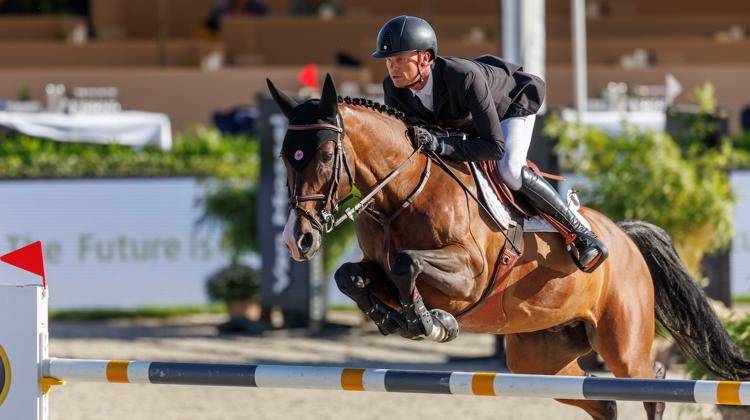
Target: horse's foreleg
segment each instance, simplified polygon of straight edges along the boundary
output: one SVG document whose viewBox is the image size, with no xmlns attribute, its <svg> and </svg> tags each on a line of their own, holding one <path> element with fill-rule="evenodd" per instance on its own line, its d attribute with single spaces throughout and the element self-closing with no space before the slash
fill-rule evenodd
<svg viewBox="0 0 750 420">
<path fill-rule="evenodd" d="M 423 336 L 434 341 L 447 342 L 458 336 L 458 323 L 450 313 L 437 309 L 427 310 L 416 286 L 417 277 L 447 296 L 458 300 L 471 298 L 474 289 L 474 277 L 472 273 L 470 257 L 462 247 L 453 245 L 437 250 L 402 251 L 396 255 L 390 274 L 391 279 L 398 289 L 399 299 L 407 322 L 406 329 L 417 338 Z"/>
<path fill-rule="evenodd" d="M 359 263 L 346 263 L 337 270 L 334 277 L 339 290 L 354 301 L 357 305 L 376 325 L 383 336 L 398 332 L 405 335 L 405 320 L 403 315 L 385 304 L 373 294 L 371 287 L 374 280 L 379 279 L 385 279 L 387 276 L 379 266 L 371 262 L 364 261 Z"/>
</svg>

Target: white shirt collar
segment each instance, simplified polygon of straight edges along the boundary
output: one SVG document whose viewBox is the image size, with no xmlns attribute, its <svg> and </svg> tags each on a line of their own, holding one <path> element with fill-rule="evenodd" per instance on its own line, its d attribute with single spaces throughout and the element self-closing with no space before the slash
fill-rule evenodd
<svg viewBox="0 0 750 420">
<path fill-rule="evenodd" d="M 417 96 L 422 103 L 422 105 L 432 111 L 433 107 L 433 76 L 431 72 L 424 87 L 420 90 L 415 90 L 410 88 L 413 94 Z"/>
<path fill-rule="evenodd" d="M 433 78 L 432 74 L 430 74 L 424 87 L 420 90 L 415 90 L 410 88 L 413 94 L 418 95 L 432 95 L 433 83 Z"/>
</svg>

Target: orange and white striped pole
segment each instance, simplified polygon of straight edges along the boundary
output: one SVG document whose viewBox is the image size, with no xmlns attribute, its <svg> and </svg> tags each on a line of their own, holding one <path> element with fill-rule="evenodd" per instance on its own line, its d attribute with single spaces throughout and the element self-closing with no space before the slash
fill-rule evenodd
<svg viewBox="0 0 750 420">
<path fill-rule="evenodd" d="M 314 389 L 349 391 L 361 391 L 488 396 L 510 396 L 568 399 L 650 401 L 744 405 L 750 405 L 750 383 L 721 381 L 672 380 L 511 374 L 484 372 L 423 371 L 411 370 L 279 365 L 225 364 L 104 360 L 62 359 L 52 358 L 43 363 L 43 371 L 45 376 L 68 382 L 138 383 L 271 388 Z"/>
</svg>

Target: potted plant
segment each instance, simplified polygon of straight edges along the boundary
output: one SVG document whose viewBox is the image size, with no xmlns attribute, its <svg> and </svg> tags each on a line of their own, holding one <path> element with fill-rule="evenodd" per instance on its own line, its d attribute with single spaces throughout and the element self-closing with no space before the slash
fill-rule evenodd
<svg viewBox="0 0 750 420">
<path fill-rule="evenodd" d="M 245 265 L 234 262 L 210 276 L 207 281 L 207 291 L 212 301 L 218 301 L 226 303 L 230 319 L 257 319 L 259 315 L 259 274 L 257 270 Z"/>
<path fill-rule="evenodd" d="M 240 263 L 241 256 L 256 249 L 257 230 L 255 220 L 256 196 L 254 186 L 241 182 L 225 182 L 203 199 L 204 213 L 202 221 L 222 222 L 222 247 L 228 252 L 230 259 L 229 265 L 211 275 L 207 280 L 207 291 L 212 301 L 225 302 L 230 317 L 229 321 L 219 326 L 221 332 L 260 332 L 263 328 L 257 321 L 260 315 L 259 303 L 260 295 L 260 272 L 256 269 Z"/>
</svg>

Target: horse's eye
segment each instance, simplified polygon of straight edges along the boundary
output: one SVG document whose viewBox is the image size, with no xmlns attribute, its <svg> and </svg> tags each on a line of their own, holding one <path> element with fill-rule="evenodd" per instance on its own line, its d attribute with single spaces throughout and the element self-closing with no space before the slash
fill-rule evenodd
<svg viewBox="0 0 750 420">
<path fill-rule="evenodd" d="M 321 151 L 320 154 L 320 160 L 325 163 L 326 163 L 332 160 L 333 156 L 334 155 L 332 151 Z"/>
</svg>

